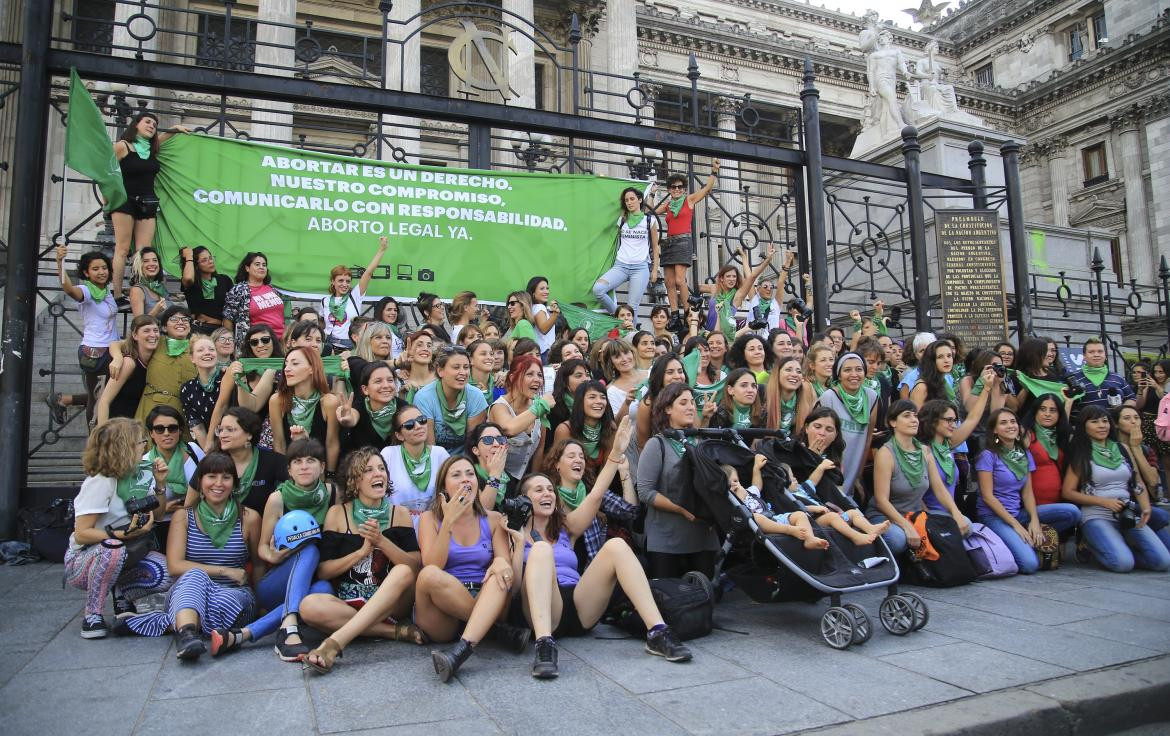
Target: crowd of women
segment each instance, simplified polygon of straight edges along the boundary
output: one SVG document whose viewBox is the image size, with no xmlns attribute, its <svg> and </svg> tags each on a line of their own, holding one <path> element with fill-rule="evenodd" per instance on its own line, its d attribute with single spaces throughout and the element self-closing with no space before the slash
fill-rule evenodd
<svg viewBox="0 0 1170 736">
<path fill-rule="evenodd" d="M 232 279 L 218 271 L 215 254 L 203 246 L 180 251 L 181 296 L 170 292 L 158 252 L 137 240 L 127 301 L 134 318 L 124 339 L 115 330 L 122 282 L 115 263 L 98 251 L 80 256 L 75 281 L 65 270 L 66 247 L 57 249 L 60 284 L 78 309 L 84 331 L 78 353 L 88 392 L 47 398 L 57 415 L 81 403 L 94 426 L 82 460 L 87 477 L 75 501 L 76 524 L 65 562 L 67 580 L 87 592 L 82 637 L 106 637 L 105 598 L 112 597 L 116 634 L 174 637 L 178 657 L 221 656 L 274 634 L 276 655 L 324 674 L 357 636 L 452 645 L 431 652 L 437 674 L 446 682 L 486 638 L 523 652 L 535 637 L 534 677 L 557 676 L 557 638 L 586 633 L 605 617 L 619 589 L 646 626 L 646 651 L 675 662 L 692 658 L 655 603 L 648 579 L 714 571 L 720 540 L 712 528 L 675 500 L 693 440 L 673 430 L 708 427 L 773 429 L 787 433 L 822 459 L 794 482 L 819 481 L 830 469 L 850 507 L 842 521 L 815 519 L 865 542 L 880 533 L 894 553 L 914 552 L 924 541 L 909 516 L 920 511 L 950 515 L 964 533 L 977 521 L 1003 541 L 1023 574 L 1041 569 L 1038 550 L 1052 532 L 1110 571 L 1170 570 L 1170 531 L 1159 499 L 1170 454 L 1170 361 L 1134 363 L 1127 378 L 1110 372 L 1101 340 L 1085 342 L 1083 367 L 1067 375 L 1051 339 L 966 347 L 956 335 L 919 333 L 904 344 L 893 335 L 881 301 L 843 327 L 816 332 L 801 298 L 783 302 L 768 266 L 785 282 L 793 258 L 769 251 L 756 268 L 727 265 L 692 299 L 686 286 L 691 211 L 719 174 L 716 166 L 702 189 L 687 194 L 683 176 L 668 179 L 669 195 L 656 204 L 631 187 L 621 195 L 617 260 L 593 290 L 621 325 L 605 336 L 570 326 L 541 275 L 509 294 L 497 322 L 468 290 L 444 299 L 425 292 L 410 306 L 384 296 L 369 309 L 369 280 L 389 246 L 383 238 L 357 282 L 343 264 L 321 278 L 328 295 L 290 320 L 262 252 L 247 253 Z M 654 306 L 644 330 L 636 323 L 641 297 L 662 266 L 669 305 Z M 135 602 L 164 591 L 164 609 L 138 612 Z M 809 545 L 824 545 L 803 516 L 792 518 Z M 628 278 L 632 304 L 618 305 L 609 292 Z M 328 635 L 315 650 L 305 644 L 302 625 Z M 417 310 L 418 328 L 404 331 L 406 309 Z M 668 224 L 660 249 L 658 215 Z"/>
</svg>

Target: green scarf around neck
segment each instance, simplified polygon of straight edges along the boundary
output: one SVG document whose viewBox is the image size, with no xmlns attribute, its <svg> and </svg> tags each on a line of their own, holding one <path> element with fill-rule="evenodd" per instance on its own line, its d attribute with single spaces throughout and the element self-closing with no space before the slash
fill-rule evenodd
<svg viewBox="0 0 1170 736">
<path fill-rule="evenodd" d="M 1055 429 L 1042 427 L 1037 425 L 1034 429 L 1034 435 L 1038 443 L 1042 446 L 1049 457 L 1055 462 L 1059 460 L 1059 447 L 1057 441 Z"/>
<path fill-rule="evenodd" d="M 205 382 L 197 378 L 202 389 L 206 394 L 218 393 L 216 387 L 221 375 L 221 370 L 218 364 L 217 365 L 209 376 L 209 380 Z"/>
<path fill-rule="evenodd" d="M 233 497 L 229 497 L 222 512 L 218 513 L 204 500 L 200 500 L 196 507 L 195 512 L 203 531 L 217 549 L 223 549 L 229 540 L 239 517 L 239 505 Z"/>
<path fill-rule="evenodd" d="M 796 410 L 797 393 L 793 393 L 793 395 L 788 399 L 781 398 L 780 403 L 781 408 L 779 420 L 779 428 L 790 433 L 794 431 Z"/>
<path fill-rule="evenodd" d="M 380 531 L 384 531 L 389 525 L 391 505 L 387 497 L 383 497 L 380 504 L 376 506 L 366 506 L 358 496 L 353 499 L 351 509 L 351 517 L 355 526 L 359 526 L 369 520 L 375 520 L 378 524 Z"/>
<path fill-rule="evenodd" d="M 686 201 L 686 195 L 670 198 L 668 207 L 671 214 L 672 218 L 677 218 L 679 215 Z"/>
<path fill-rule="evenodd" d="M 594 426 L 584 423 L 582 427 L 582 435 L 581 440 L 586 452 L 588 458 L 595 460 L 599 457 L 600 443 L 602 432 L 602 427 L 600 423 Z"/>
<path fill-rule="evenodd" d="M 1017 443 L 1012 448 L 1002 452 L 999 455 L 1005 466 L 1009 468 L 1017 480 L 1023 480 L 1029 472 L 1028 456 L 1026 450 Z"/>
<path fill-rule="evenodd" d="M 311 431 L 312 426 L 321 398 L 321 393 L 315 391 L 311 396 L 304 398 L 292 395 L 292 405 L 287 414 L 288 423 L 290 428 L 295 425 L 303 428 L 308 435 Z"/>
<path fill-rule="evenodd" d="M 117 480 L 116 494 L 124 503 L 134 498 L 142 498 L 150 494 L 153 480 L 152 468 L 153 460 L 140 460 L 128 475 Z"/>
<path fill-rule="evenodd" d="M 151 155 L 151 139 L 140 136 L 136 136 L 133 146 L 138 156 L 144 161 L 149 159 Z"/>
<path fill-rule="evenodd" d="M 330 295 L 327 300 L 328 311 L 337 324 L 343 324 L 346 320 L 346 302 L 349 294 L 339 297 Z"/>
<path fill-rule="evenodd" d="M 645 218 L 645 213 L 641 211 L 627 213 L 625 223 L 628 228 L 633 229 L 639 226 Z"/>
<path fill-rule="evenodd" d="M 419 459 L 412 458 L 404 443 L 400 448 L 401 456 L 405 470 L 415 488 L 421 492 L 425 491 L 429 485 L 431 473 L 431 448 L 424 445 L 423 453 Z"/>
<path fill-rule="evenodd" d="M 168 471 L 166 482 L 167 490 L 172 496 L 181 497 L 185 495 L 188 483 L 185 471 L 185 465 L 186 455 L 181 444 L 174 449 L 169 460 L 163 457 L 156 447 L 152 447 L 147 454 L 147 461 L 153 466 L 155 459 L 162 458 L 167 463 Z"/>
<path fill-rule="evenodd" d="M 663 437 L 680 459 L 692 444 L 691 440 L 688 437 L 683 440 L 679 440 L 672 437 Z"/>
<path fill-rule="evenodd" d="M 155 279 L 148 279 L 144 278 L 138 283 L 142 288 L 153 293 L 162 300 L 169 299 L 169 295 L 161 278 Z"/>
<path fill-rule="evenodd" d="M 1086 366 L 1082 367 L 1081 373 L 1097 388 L 1100 388 L 1103 383 L 1109 375 L 1109 370 L 1107 366 L 1092 367 Z"/>
<path fill-rule="evenodd" d="M 1096 464 L 1111 470 L 1115 470 L 1119 468 L 1123 461 L 1123 456 L 1119 445 L 1115 440 L 1108 439 L 1101 443 L 1092 442 L 1092 462 Z"/>
<path fill-rule="evenodd" d="M 96 303 L 100 303 L 104 301 L 109 292 L 109 283 L 104 287 L 98 287 L 89 280 L 85 280 L 82 282 L 88 291 L 92 300 Z"/>
<path fill-rule="evenodd" d="M 955 478 L 956 470 L 956 465 L 954 456 L 951 447 L 945 439 L 940 442 L 932 442 L 931 449 L 945 484 L 949 487 Z"/>
<path fill-rule="evenodd" d="M 312 488 L 307 489 L 299 486 L 293 480 L 289 479 L 280 484 L 276 490 L 281 494 L 285 513 L 295 510 L 305 510 L 312 514 L 319 524 L 323 524 L 330 500 L 330 494 L 323 480 L 319 479 L 316 485 Z"/>
<path fill-rule="evenodd" d="M 239 484 L 233 492 L 233 497 L 236 501 L 241 502 L 249 495 L 257 469 L 260 454 L 258 449 L 253 448 L 247 465 L 244 471 L 239 477 Z"/>
<path fill-rule="evenodd" d="M 216 291 L 217 282 L 214 277 L 211 279 L 206 279 L 200 278 L 201 293 L 204 300 L 210 301 L 214 300 Z"/>
<path fill-rule="evenodd" d="M 869 397 L 864 387 L 859 388 L 856 394 L 851 394 L 839 385 L 836 390 L 852 420 L 859 425 L 868 425 L 871 411 Z"/>
<path fill-rule="evenodd" d="M 166 354 L 170 357 L 178 357 L 188 352 L 190 341 L 189 339 L 177 339 L 166 336 Z"/>
<path fill-rule="evenodd" d="M 393 421 L 397 406 L 397 400 L 393 399 L 380 409 L 374 410 L 371 406 L 370 400 L 367 396 L 364 400 L 365 407 L 371 424 L 379 436 L 384 440 L 389 438 L 393 430 Z"/>
<path fill-rule="evenodd" d="M 570 511 L 579 507 L 584 500 L 587 494 L 587 490 L 583 481 L 579 481 L 574 488 L 568 488 L 558 485 L 557 492 L 562 501 L 566 504 Z"/>
<path fill-rule="evenodd" d="M 745 406 L 733 401 L 732 422 L 732 428 L 737 429 L 744 429 L 751 428 L 752 424 L 752 405 Z"/>
<path fill-rule="evenodd" d="M 445 392 L 440 380 L 435 385 L 435 391 L 443 423 L 450 429 L 452 433 L 460 437 L 466 435 L 467 423 L 467 391 L 465 387 L 458 392 L 453 406 L 448 405 Z"/>
<path fill-rule="evenodd" d="M 898 441 L 895 439 L 888 443 L 892 450 L 898 467 L 909 484 L 914 488 L 925 483 L 927 478 L 927 472 L 922 445 L 916 438 L 912 440 L 914 449 L 909 451 L 903 449 Z"/>
</svg>

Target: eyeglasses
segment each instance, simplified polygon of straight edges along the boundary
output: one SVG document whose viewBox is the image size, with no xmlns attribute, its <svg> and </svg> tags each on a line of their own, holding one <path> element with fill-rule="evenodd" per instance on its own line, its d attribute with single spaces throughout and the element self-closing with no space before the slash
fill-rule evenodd
<svg viewBox="0 0 1170 736">
<path fill-rule="evenodd" d="M 249 344 L 253 347 L 258 347 L 264 345 L 268 345 L 272 343 L 272 338 L 269 336 L 261 336 L 257 337 L 249 338 Z"/>
<path fill-rule="evenodd" d="M 175 315 L 170 318 L 167 321 L 168 324 L 191 324 L 191 319 L 187 317 L 180 315 Z"/>
<path fill-rule="evenodd" d="M 508 438 L 501 435 L 493 435 L 489 436 L 482 436 L 478 442 L 490 447 L 493 444 L 506 445 L 508 441 Z"/>
<path fill-rule="evenodd" d="M 232 344 L 235 340 L 230 336 L 225 335 L 220 337 L 215 340 L 220 343 L 228 344 Z"/>
<path fill-rule="evenodd" d="M 161 425 L 155 424 L 150 427 L 150 430 L 155 433 L 164 434 L 176 434 L 180 432 L 180 427 L 178 424 L 170 425 Z"/>
<path fill-rule="evenodd" d="M 398 428 L 402 430 L 410 431 L 418 427 L 425 427 L 430 419 L 424 416 L 419 417 L 404 421 Z"/>
<path fill-rule="evenodd" d="M 516 300 L 510 300 L 506 302 L 506 306 L 509 307 L 518 305 L 520 303 Z"/>
</svg>

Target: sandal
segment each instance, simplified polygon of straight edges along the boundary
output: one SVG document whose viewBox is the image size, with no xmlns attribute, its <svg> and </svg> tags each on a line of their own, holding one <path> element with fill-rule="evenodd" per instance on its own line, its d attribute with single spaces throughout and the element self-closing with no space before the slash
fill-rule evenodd
<svg viewBox="0 0 1170 736">
<path fill-rule="evenodd" d="M 430 643 L 430 640 L 424 631 L 412 623 L 408 622 L 395 624 L 395 641 L 409 641 L 421 646 Z"/>
<path fill-rule="evenodd" d="M 218 656 L 240 648 L 245 641 L 240 628 L 220 628 L 213 629 L 210 635 L 210 654 L 213 658 Z"/>
<path fill-rule="evenodd" d="M 332 669 L 335 659 L 343 656 L 342 648 L 333 638 L 327 637 L 322 641 L 321 645 L 306 654 L 302 660 L 302 669 L 310 669 L 321 675 L 328 674 Z M 315 656 L 320 662 L 312 661 Z"/>
<path fill-rule="evenodd" d="M 291 662 L 295 662 L 302 661 L 304 656 L 309 652 L 309 647 L 302 642 L 294 643 L 288 643 L 287 638 L 292 635 L 299 635 L 299 629 L 297 625 L 293 625 L 279 629 L 278 634 L 278 640 L 274 648 L 277 655 L 282 661 Z"/>
</svg>

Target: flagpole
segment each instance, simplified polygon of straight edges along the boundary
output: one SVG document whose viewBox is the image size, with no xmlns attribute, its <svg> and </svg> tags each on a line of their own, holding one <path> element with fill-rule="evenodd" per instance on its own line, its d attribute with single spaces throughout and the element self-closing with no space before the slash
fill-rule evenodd
<svg viewBox="0 0 1170 736">
<path fill-rule="evenodd" d="M 0 370 L 0 426 L 4 427 L 6 440 L 0 443 L 0 538 L 13 538 L 21 492 L 26 483 L 29 424 L 29 411 L 33 358 L 31 353 L 36 301 L 37 271 L 44 192 L 43 162 L 47 159 L 50 78 L 46 62 L 50 41 L 54 3 L 43 0 L 23 0 L 24 27 L 21 54 L 20 87 L 11 181 L 9 242 L 4 309 L 3 339 Z"/>
</svg>

